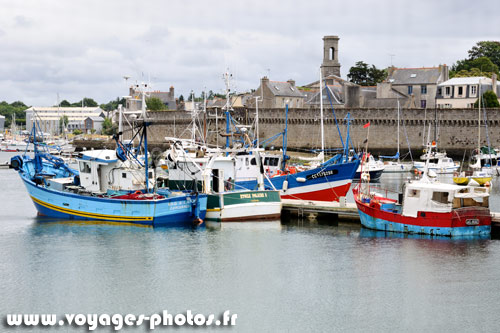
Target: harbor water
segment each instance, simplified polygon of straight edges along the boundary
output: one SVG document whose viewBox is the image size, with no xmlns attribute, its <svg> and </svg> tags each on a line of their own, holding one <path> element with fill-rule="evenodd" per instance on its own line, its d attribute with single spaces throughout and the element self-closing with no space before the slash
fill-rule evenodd
<svg viewBox="0 0 500 333">
<path fill-rule="evenodd" d="M 150 228 L 108 223 L 91 223 L 49 220 L 36 217 L 36 211 L 17 173 L 8 169 L 0 169 L 0 313 L 2 320 L 0 331 L 8 331 L 5 316 L 12 313 L 67 314 L 143 314 L 147 316 L 167 310 L 171 314 L 187 312 L 221 315 L 226 310 L 237 315 L 236 326 L 231 330 L 245 332 L 330 332 L 337 331 L 380 332 L 420 331 L 445 332 L 497 331 L 500 306 L 500 294 L 496 288 L 500 283 L 500 240 L 491 237 L 455 239 L 380 233 L 362 229 L 358 223 L 332 223 L 307 219 L 268 222 L 213 224 L 196 228 Z M 408 175 L 384 174 L 380 183 L 397 190 Z M 500 182 L 496 179 L 492 184 L 491 210 L 500 212 Z M 84 331 L 77 327 L 64 327 L 58 331 Z M 12 154 L 0 153 L 0 162 L 8 160 Z M 41 327 L 21 330 L 40 332 Z M 134 330 L 150 331 L 145 325 Z"/>
</svg>

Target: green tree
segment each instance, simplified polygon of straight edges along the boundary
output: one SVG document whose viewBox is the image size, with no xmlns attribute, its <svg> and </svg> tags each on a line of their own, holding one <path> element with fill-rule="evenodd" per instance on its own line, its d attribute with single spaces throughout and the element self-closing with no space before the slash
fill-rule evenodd
<svg viewBox="0 0 500 333">
<path fill-rule="evenodd" d="M 64 115 L 60 117 L 59 121 L 59 125 L 60 133 L 64 133 L 64 131 L 69 122 L 68 116 Z"/>
<path fill-rule="evenodd" d="M 481 106 L 487 108 L 495 108 L 500 107 L 500 103 L 499 103 L 497 95 L 492 91 L 490 90 L 483 93 L 481 101 Z M 475 101 L 474 107 L 479 107 L 479 99 Z"/>
<path fill-rule="evenodd" d="M 167 106 L 157 97 L 151 97 L 146 99 L 146 103 L 148 110 L 153 111 L 162 111 L 167 110 Z"/>
<path fill-rule="evenodd" d="M 490 59 L 499 69 L 500 67 L 500 41 L 480 41 L 468 51 L 470 61 L 477 58 L 486 57 Z"/>
<path fill-rule="evenodd" d="M 18 125 L 24 125 L 26 121 L 25 120 L 25 111 L 28 107 L 23 102 L 17 101 L 10 104 L 3 100 L 0 104 L 0 115 L 5 116 L 5 127 L 11 127 L 12 116 L 15 115 L 16 123 Z"/>
<path fill-rule="evenodd" d="M 82 131 L 78 129 L 74 129 L 72 133 L 75 135 L 79 135 L 82 134 Z"/>
<path fill-rule="evenodd" d="M 184 102 L 184 98 L 183 95 L 180 95 L 179 98 L 179 103 Z"/>
<path fill-rule="evenodd" d="M 91 98 L 86 98 L 86 97 L 84 98 L 78 102 L 70 104 L 72 105 L 70 106 L 77 107 L 97 107 L 98 105 L 98 103 L 94 100 Z"/>
<path fill-rule="evenodd" d="M 115 129 L 110 118 L 105 118 L 102 125 L 102 133 L 106 135 L 113 135 L 115 131 Z"/>
<path fill-rule="evenodd" d="M 378 69 L 373 65 L 370 66 L 362 61 L 357 61 L 355 66 L 351 67 L 347 76 L 349 81 L 363 86 L 372 86 L 378 83 L 383 81 L 387 76 L 387 71 L 382 69 Z"/>
<path fill-rule="evenodd" d="M 119 104 L 121 104 L 124 106 L 126 105 L 126 101 L 125 98 L 121 98 L 121 100 L 118 96 L 116 99 L 109 102 L 105 104 L 101 104 L 100 107 L 105 111 L 109 112 L 117 109 Z"/>
<path fill-rule="evenodd" d="M 478 76 L 482 76 L 491 77 L 492 73 L 499 74 L 499 67 L 495 64 L 487 57 L 480 57 L 475 59 L 468 59 L 460 60 L 451 68 L 450 77 L 457 77 Z"/>
<path fill-rule="evenodd" d="M 62 100 L 64 101 L 61 101 L 59 105 L 62 107 L 70 107 L 71 105 L 71 103 L 66 100 Z"/>
</svg>

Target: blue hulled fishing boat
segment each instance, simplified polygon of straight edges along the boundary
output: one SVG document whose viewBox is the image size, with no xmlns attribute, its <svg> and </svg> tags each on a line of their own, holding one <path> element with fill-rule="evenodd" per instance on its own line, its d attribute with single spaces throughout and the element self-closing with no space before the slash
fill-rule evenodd
<svg viewBox="0 0 500 333">
<path fill-rule="evenodd" d="M 147 148 L 147 128 L 149 124 L 145 116 L 145 106 L 143 93 L 143 116 L 134 137 L 139 136 L 143 145 L 134 149 L 120 142 L 121 131 L 115 138 L 117 145 L 116 150 L 94 150 L 80 154 L 77 159 L 78 170 L 72 169 L 61 159 L 39 149 L 36 138 L 36 122 L 33 128 L 34 158 L 26 154 L 16 156 L 11 159 L 11 167 L 17 170 L 40 215 L 65 219 L 116 221 L 156 226 L 165 225 L 179 225 L 200 224 L 206 215 L 207 195 L 195 192 L 171 191 L 165 188 L 156 188 L 154 171 L 149 164 Z M 144 158 L 138 155 L 143 147 Z"/>
</svg>

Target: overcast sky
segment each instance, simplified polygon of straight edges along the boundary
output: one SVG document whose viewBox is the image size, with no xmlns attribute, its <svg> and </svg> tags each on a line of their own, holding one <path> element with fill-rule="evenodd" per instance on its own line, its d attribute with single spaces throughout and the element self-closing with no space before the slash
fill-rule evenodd
<svg viewBox="0 0 500 333">
<path fill-rule="evenodd" d="M 101 104 L 128 93 L 124 75 L 133 77 L 128 81 L 150 81 L 155 90 L 167 91 L 172 84 L 178 96 L 193 90 L 198 96 L 204 88 L 223 93 L 222 74 L 228 69 L 234 75 L 233 85 L 238 93 L 257 88 L 261 77 L 268 74 L 271 80 L 283 81 L 294 79 L 299 86 L 315 81 L 322 61 L 323 35 L 338 35 L 341 70 L 344 79 L 350 67 L 360 60 L 384 69 L 392 63 L 398 67 L 426 67 L 452 63 L 467 57 L 467 50 L 480 40 L 500 40 L 500 0 L 432 0 L 407 1 L 403 0 L 377 1 L 366 0 L 284 1 L 261 0 L 243 1 L 176 1 L 74 0 L 68 1 L 0 0 L 0 100 L 13 101 L 20 100 L 29 105 L 54 105 L 59 97 L 74 102 L 89 96 Z"/>
</svg>

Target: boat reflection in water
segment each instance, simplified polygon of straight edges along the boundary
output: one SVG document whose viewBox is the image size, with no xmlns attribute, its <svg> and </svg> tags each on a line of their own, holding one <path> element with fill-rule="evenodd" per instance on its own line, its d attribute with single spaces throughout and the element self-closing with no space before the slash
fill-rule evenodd
<svg viewBox="0 0 500 333">
<path fill-rule="evenodd" d="M 91 231 L 108 232 L 115 232 L 119 233 L 125 231 L 146 231 L 177 230 L 182 231 L 199 229 L 204 230 L 205 228 L 204 224 L 198 225 L 194 224 L 174 225 L 150 225 L 125 222 L 120 222 L 101 220 L 67 220 L 41 216 L 39 216 L 34 219 L 34 223 L 32 226 L 32 230 L 36 232 L 50 232 L 54 231 L 59 232 L 75 232 L 75 233 Z"/>
<path fill-rule="evenodd" d="M 271 220 L 269 221 L 256 221 L 234 222 L 221 222 L 205 221 L 206 228 L 210 230 L 246 230 L 257 231 L 278 230 L 282 230 L 281 220 Z"/>
<path fill-rule="evenodd" d="M 399 239 L 413 239 L 436 240 L 440 240 L 445 241 L 451 243 L 458 241 L 490 240 L 491 238 L 490 234 L 468 235 L 459 236 L 455 236 L 451 238 L 447 236 L 441 236 L 422 234 L 414 234 L 397 232 L 385 231 L 374 230 L 363 227 L 361 227 L 359 237 L 364 238 L 376 238 Z"/>
</svg>

